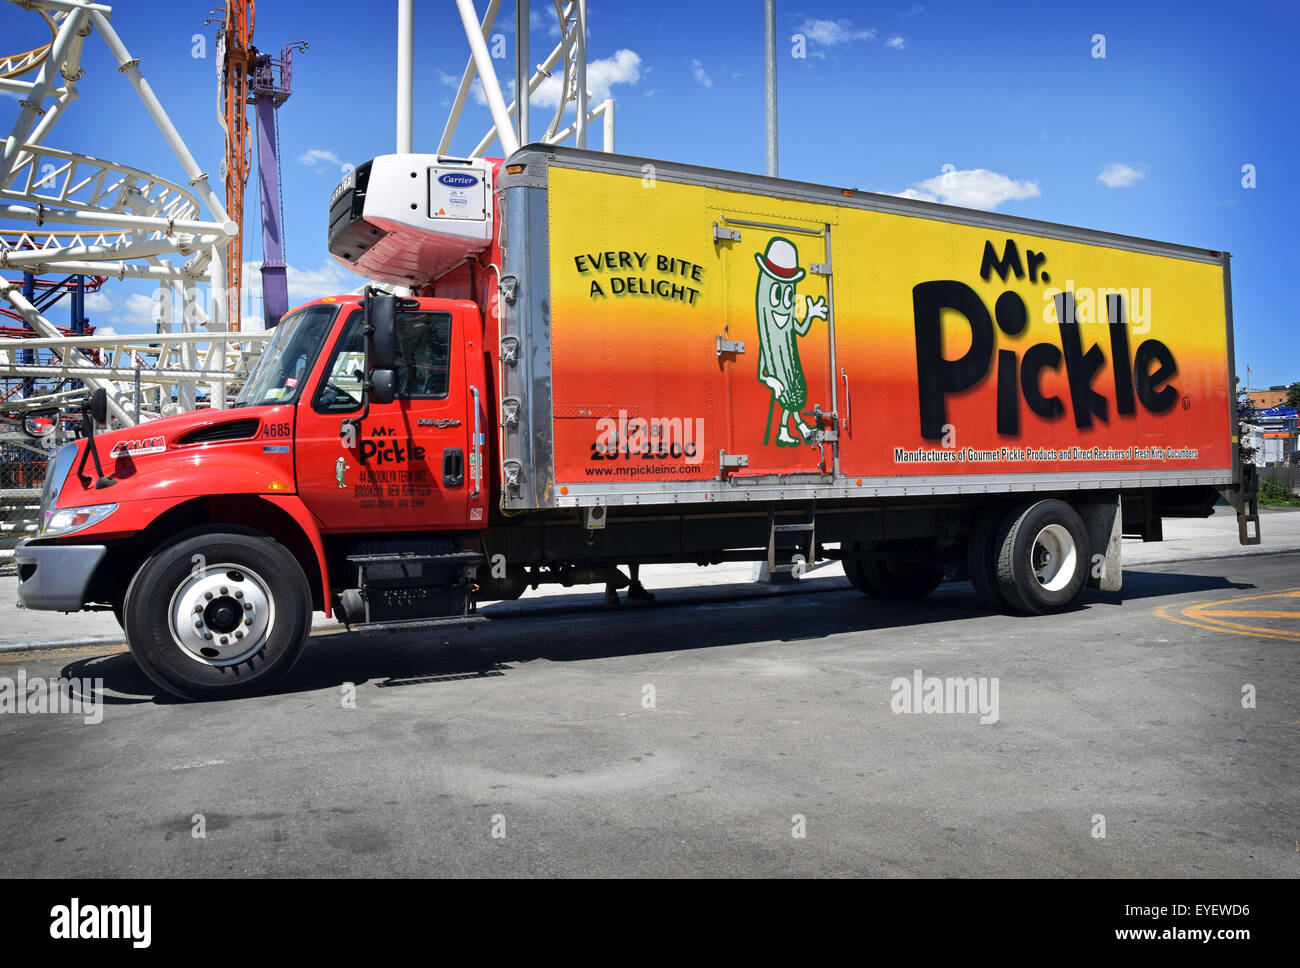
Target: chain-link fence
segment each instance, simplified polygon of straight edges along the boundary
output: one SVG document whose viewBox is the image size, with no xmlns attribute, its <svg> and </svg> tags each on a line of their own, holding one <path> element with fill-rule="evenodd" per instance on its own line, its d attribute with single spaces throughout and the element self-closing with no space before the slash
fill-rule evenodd
<svg viewBox="0 0 1300 968">
<path fill-rule="evenodd" d="M 52 429 L 44 439 L 33 437 L 3 421 L 0 425 L 0 575 L 15 575 L 14 550 L 19 542 L 36 532 L 40 500 L 49 452 L 43 444 L 47 442 L 53 447 L 62 442 L 64 436 L 63 427 Z"/>
<path fill-rule="evenodd" d="M 1276 480 L 1285 486 L 1294 494 L 1300 491 L 1300 466 L 1293 464 L 1275 464 L 1258 468 L 1258 474 L 1260 481 Z"/>
</svg>

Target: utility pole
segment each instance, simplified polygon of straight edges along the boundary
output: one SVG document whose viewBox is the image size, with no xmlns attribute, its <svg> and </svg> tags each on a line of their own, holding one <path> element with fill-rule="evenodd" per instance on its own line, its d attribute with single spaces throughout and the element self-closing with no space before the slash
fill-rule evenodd
<svg viewBox="0 0 1300 968">
<path fill-rule="evenodd" d="M 413 71 L 414 49 L 413 26 L 414 14 L 413 10 L 414 0 L 398 0 L 397 99 L 396 136 L 396 152 L 400 154 L 411 153 L 413 149 Z"/>
<path fill-rule="evenodd" d="M 778 177 L 777 126 L 776 66 L 775 21 L 774 0 L 765 0 L 765 41 L 766 81 L 765 85 L 766 99 L 766 174 L 771 177 Z"/>
</svg>

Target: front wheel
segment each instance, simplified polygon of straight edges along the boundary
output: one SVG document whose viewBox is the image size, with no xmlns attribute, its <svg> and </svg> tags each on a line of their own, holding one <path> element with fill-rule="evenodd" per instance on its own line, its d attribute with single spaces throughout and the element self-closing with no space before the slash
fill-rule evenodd
<svg viewBox="0 0 1300 968">
<path fill-rule="evenodd" d="M 264 689 L 290 670 L 300 654 L 310 630 L 311 594 L 303 569 L 288 551 L 264 535 L 212 531 L 195 535 L 168 546 L 144 562 L 130 583 L 122 612 L 130 651 L 146 675 L 159 687 L 180 698 L 199 700 L 244 695 Z"/>
</svg>

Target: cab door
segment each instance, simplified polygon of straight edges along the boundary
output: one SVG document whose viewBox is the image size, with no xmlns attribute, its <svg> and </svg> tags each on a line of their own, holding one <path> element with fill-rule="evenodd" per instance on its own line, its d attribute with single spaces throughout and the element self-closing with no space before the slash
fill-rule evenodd
<svg viewBox="0 0 1300 968">
<path fill-rule="evenodd" d="M 723 265 L 726 325 L 716 347 L 724 372 L 730 427 L 725 475 L 736 479 L 834 473 L 835 448 L 834 320 L 829 255 L 829 226 L 815 221 L 719 210 L 713 213 L 715 239 Z"/>
<path fill-rule="evenodd" d="M 389 404 L 372 403 L 365 413 L 361 387 L 365 365 L 362 309 L 353 308 L 334 347 L 324 355 L 314 388 L 300 400 L 296 439 L 296 465 L 299 494 L 327 532 L 439 530 L 481 526 L 481 510 L 474 525 L 469 524 L 469 496 L 477 472 L 471 470 L 470 425 L 462 308 L 399 310 L 396 316 L 397 362 L 395 399 Z"/>
</svg>

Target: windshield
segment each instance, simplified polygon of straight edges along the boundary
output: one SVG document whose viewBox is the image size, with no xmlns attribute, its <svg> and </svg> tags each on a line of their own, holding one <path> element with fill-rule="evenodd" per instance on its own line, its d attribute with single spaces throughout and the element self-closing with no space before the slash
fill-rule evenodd
<svg viewBox="0 0 1300 968">
<path fill-rule="evenodd" d="M 317 305 L 306 308 L 283 319 L 265 348 L 261 358 L 238 397 L 235 406 L 253 406 L 291 403 L 297 398 L 332 324 L 338 309 L 338 305 Z"/>
</svg>

